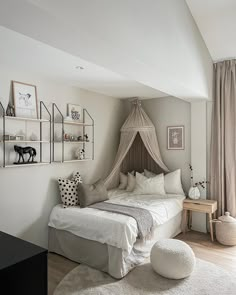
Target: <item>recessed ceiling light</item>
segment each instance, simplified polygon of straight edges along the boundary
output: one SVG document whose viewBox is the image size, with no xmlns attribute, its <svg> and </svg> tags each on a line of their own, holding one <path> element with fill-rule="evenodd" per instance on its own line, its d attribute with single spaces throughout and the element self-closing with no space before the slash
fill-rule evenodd
<svg viewBox="0 0 236 295">
<path fill-rule="evenodd" d="M 84 67 L 78 65 L 78 66 L 75 67 L 75 69 L 80 70 L 84 70 Z"/>
</svg>

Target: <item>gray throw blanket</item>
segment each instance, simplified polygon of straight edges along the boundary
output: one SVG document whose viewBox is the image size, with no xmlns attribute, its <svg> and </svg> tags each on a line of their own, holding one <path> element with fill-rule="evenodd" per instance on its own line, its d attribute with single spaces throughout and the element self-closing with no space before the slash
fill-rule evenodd
<svg viewBox="0 0 236 295">
<path fill-rule="evenodd" d="M 150 238 L 153 226 L 153 219 L 151 214 L 148 210 L 141 208 L 115 204 L 106 202 L 100 202 L 89 206 L 91 208 L 97 209 L 100 210 L 105 211 L 122 214 L 125 215 L 132 217 L 136 220 L 138 229 L 138 237 L 143 240 L 149 239 Z"/>
</svg>

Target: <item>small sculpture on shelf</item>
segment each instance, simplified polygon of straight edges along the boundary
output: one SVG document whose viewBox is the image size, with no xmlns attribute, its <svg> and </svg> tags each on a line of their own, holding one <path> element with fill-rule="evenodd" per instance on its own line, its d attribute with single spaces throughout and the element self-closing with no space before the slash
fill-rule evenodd
<svg viewBox="0 0 236 295">
<path fill-rule="evenodd" d="M 23 147 L 15 145 L 14 144 L 14 149 L 16 153 L 17 153 L 19 157 L 18 158 L 18 162 L 14 162 L 14 164 L 21 164 L 38 163 L 34 161 L 34 159 L 36 156 L 37 155 L 36 150 L 35 148 L 29 146 L 27 147 Z M 27 162 L 25 162 L 24 155 L 25 154 L 29 154 L 29 158 L 28 158 Z"/>
<path fill-rule="evenodd" d="M 64 136 L 64 140 L 66 141 L 70 141 L 71 137 L 71 135 L 67 133 L 65 133 Z"/>
<path fill-rule="evenodd" d="M 84 160 L 85 158 L 85 150 L 83 149 L 81 149 L 79 153 L 79 158 L 80 160 Z"/>
<path fill-rule="evenodd" d="M 6 110 L 6 115 L 9 116 L 10 116 L 14 117 L 15 115 L 15 110 L 13 104 L 9 102 Z"/>
<path fill-rule="evenodd" d="M 82 139 L 82 136 L 78 136 L 77 139 L 79 141 L 83 140 Z"/>
<path fill-rule="evenodd" d="M 84 134 L 84 141 L 89 142 L 88 135 L 86 134 Z"/>
<path fill-rule="evenodd" d="M 80 160 L 84 160 L 85 158 L 85 150 L 83 149 L 77 149 L 75 152 L 76 157 Z"/>
<path fill-rule="evenodd" d="M 33 141 L 37 141 L 38 139 L 37 135 L 33 132 L 32 133 L 30 136 L 30 140 Z"/>
</svg>

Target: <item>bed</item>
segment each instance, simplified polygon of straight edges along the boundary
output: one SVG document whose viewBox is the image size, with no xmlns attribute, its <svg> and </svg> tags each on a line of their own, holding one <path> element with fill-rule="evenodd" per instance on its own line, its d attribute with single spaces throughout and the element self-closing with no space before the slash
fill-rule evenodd
<svg viewBox="0 0 236 295">
<path fill-rule="evenodd" d="M 103 211 L 92 208 L 69 207 L 65 209 L 60 205 L 55 206 L 51 213 L 49 221 L 49 251 L 59 254 L 79 263 L 83 263 L 108 273 L 113 277 L 118 279 L 123 277 L 133 268 L 149 256 L 152 245 L 159 239 L 174 237 L 181 232 L 181 227 L 183 203 L 185 196 L 169 194 L 165 195 L 138 195 L 121 190 L 116 189 L 109 191 L 109 199 L 107 202 L 143 208 L 149 210 L 153 218 L 153 228 L 152 237 L 145 241 L 141 241 L 138 237 L 137 223 L 134 218 L 120 214 Z"/>
</svg>

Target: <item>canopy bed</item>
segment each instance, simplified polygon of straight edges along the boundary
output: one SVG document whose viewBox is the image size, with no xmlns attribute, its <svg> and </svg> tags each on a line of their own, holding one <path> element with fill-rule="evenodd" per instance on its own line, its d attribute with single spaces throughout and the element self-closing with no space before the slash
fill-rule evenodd
<svg viewBox="0 0 236 295">
<path fill-rule="evenodd" d="M 165 175 L 161 174 L 157 175 L 143 169 L 148 169 L 156 173 L 169 172 L 161 157 L 158 143 L 154 126 L 142 108 L 140 101 L 134 101 L 130 114 L 121 129 L 121 137 L 117 155 L 110 173 L 104 182 L 109 191 L 108 198 L 105 203 L 114 206 L 130 207 L 146 211 L 152 217 L 152 230 L 149 236 L 140 238 L 140 224 L 132 214 L 119 214 L 114 211 L 109 212 L 101 210 L 97 207 L 90 206 L 83 208 L 77 206 L 64 209 L 62 205 L 57 205 L 52 211 L 49 222 L 49 251 L 57 253 L 77 262 L 86 264 L 106 272 L 116 278 L 122 278 L 134 267 L 150 255 L 150 249 L 157 240 L 173 237 L 181 232 L 181 225 L 184 195 L 181 184 L 180 170 Z M 120 175 L 129 171 L 136 171 L 136 185 L 133 191 L 118 188 Z M 134 178 L 133 173 L 128 173 Z M 142 223 L 146 222 L 145 217 Z"/>
</svg>

